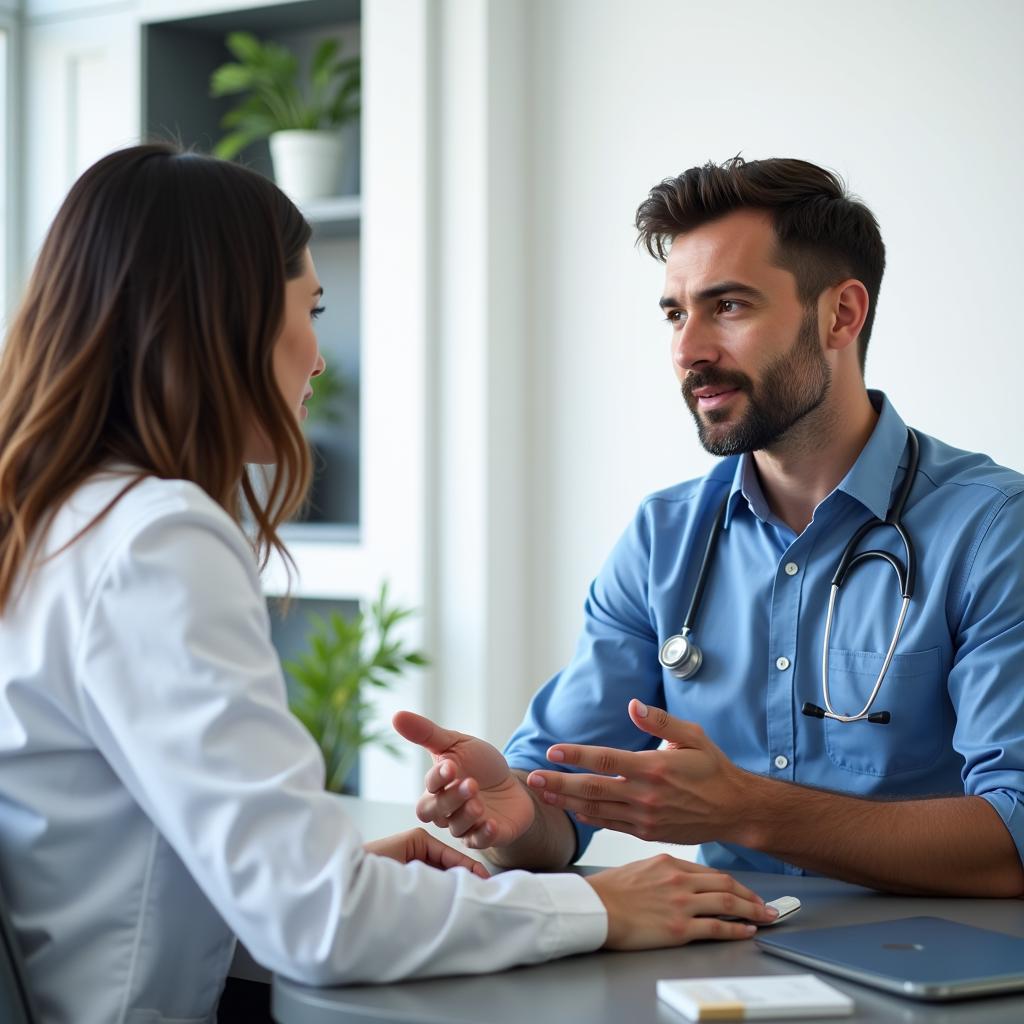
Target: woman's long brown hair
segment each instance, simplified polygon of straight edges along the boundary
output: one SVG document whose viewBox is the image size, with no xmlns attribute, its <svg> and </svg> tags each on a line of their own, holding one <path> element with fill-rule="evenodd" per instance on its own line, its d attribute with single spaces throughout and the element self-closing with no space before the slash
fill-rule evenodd
<svg viewBox="0 0 1024 1024">
<path fill-rule="evenodd" d="M 18 579 L 29 573 L 36 540 L 56 510 L 83 481 L 106 463 L 126 463 L 144 476 L 193 481 L 240 523 L 244 507 L 255 528 L 254 542 L 263 565 L 273 548 L 288 558 L 277 529 L 302 504 L 309 482 L 310 458 L 302 431 L 275 382 L 272 351 L 283 323 L 286 280 L 301 276 L 311 227 L 274 184 L 249 169 L 162 144 L 148 144 L 111 153 L 87 170 L 72 187 L 50 230 L 0 356 L 0 614 L 13 597 Z M 273 449 L 276 467 L 264 494 L 256 492 L 245 469 L 245 444 L 255 426 Z"/>
</svg>

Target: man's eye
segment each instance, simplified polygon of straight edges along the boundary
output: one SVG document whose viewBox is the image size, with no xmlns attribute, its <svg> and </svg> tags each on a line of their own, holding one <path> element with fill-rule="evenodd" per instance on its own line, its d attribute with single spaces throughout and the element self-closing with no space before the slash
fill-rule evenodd
<svg viewBox="0 0 1024 1024">
<path fill-rule="evenodd" d="M 741 307 L 739 303 L 735 300 L 723 299 L 719 303 L 719 311 L 727 313 L 738 311 Z"/>
<path fill-rule="evenodd" d="M 686 322 L 686 312 L 679 310 L 673 310 L 668 312 L 665 318 L 665 321 L 675 326 L 680 326 Z"/>
<path fill-rule="evenodd" d="M 325 306 L 317 306 L 311 310 L 310 316 L 312 320 L 317 320 L 325 311 Z"/>
</svg>

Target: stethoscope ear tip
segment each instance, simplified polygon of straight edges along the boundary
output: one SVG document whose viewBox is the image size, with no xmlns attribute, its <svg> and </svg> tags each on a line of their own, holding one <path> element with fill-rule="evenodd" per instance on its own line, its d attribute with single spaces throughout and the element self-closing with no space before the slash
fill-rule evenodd
<svg viewBox="0 0 1024 1024">
<path fill-rule="evenodd" d="M 801 710 L 803 715 L 819 719 L 823 719 L 826 713 L 823 708 L 815 704 L 806 701 L 802 706 Z"/>
</svg>

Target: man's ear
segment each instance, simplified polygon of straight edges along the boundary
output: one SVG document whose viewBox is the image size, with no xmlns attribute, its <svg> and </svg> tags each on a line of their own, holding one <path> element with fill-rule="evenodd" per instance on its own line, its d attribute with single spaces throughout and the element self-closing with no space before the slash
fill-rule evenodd
<svg viewBox="0 0 1024 1024">
<path fill-rule="evenodd" d="M 821 319 L 827 328 L 826 341 L 828 348 L 839 351 L 855 343 L 862 329 L 870 308 L 870 299 L 863 283 L 856 279 L 850 278 L 827 290 L 822 297 L 825 304 Z"/>
</svg>

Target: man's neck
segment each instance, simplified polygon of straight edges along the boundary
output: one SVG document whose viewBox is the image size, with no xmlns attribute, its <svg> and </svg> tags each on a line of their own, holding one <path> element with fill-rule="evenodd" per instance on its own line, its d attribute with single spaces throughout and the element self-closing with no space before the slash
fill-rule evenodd
<svg viewBox="0 0 1024 1024">
<path fill-rule="evenodd" d="M 873 432 L 878 416 L 862 386 L 845 401 L 836 399 L 825 403 L 789 431 L 778 444 L 753 454 L 763 494 L 772 512 L 799 535 L 810 522 L 817 505 L 831 493 L 852 467 Z"/>
</svg>

